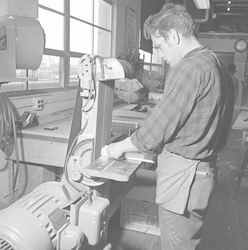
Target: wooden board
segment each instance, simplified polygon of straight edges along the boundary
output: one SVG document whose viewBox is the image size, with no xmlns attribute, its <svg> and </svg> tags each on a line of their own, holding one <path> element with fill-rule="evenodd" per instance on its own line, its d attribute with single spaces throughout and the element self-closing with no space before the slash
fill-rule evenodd
<svg viewBox="0 0 248 250">
<path fill-rule="evenodd" d="M 128 118 L 126 117 L 113 117 L 112 122 L 112 126 L 114 127 L 118 127 L 130 129 L 137 129 L 139 126 L 140 120 Z"/>
<path fill-rule="evenodd" d="M 124 158 L 128 160 L 132 160 L 141 162 L 154 163 L 156 162 L 157 154 L 153 153 L 155 154 L 142 153 L 137 151 L 133 151 L 131 152 L 127 152 L 124 154 Z M 106 156 L 108 156 L 106 150 L 107 152 L 107 149 L 108 145 L 107 145 L 103 147 L 101 151 L 101 155 Z"/>
<path fill-rule="evenodd" d="M 130 110 L 134 108 L 139 104 L 130 104 L 126 105 L 120 108 L 122 110 L 130 111 Z M 142 107 L 146 107 L 148 110 L 148 112 L 150 112 L 154 106 L 154 104 L 142 104 Z"/>
<path fill-rule="evenodd" d="M 71 117 L 66 117 L 68 118 L 58 120 L 43 124 L 32 127 L 26 128 L 27 129 L 22 129 L 19 133 L 24 136 L 30 135 L 31 138 L 36 136 L 44 137 L 53 138 L 67 139 L 68 142 L 69 138 L 69 135 L 71 127 L 72 120 Z M 47 130 L 46 128 L 56 128 L 52 130 Z"/>
<path fill-rule="evenodd" d="M 154 105 L 146 104 L 147 105 L 142 105 L 142 107 L 146 107 L 148 110 L 148 112 L 142 112 L 132 111 L 130 110 L 137 106 L 137 104 L 130 104 L 118 108 L 118 109 L 113 110 L 112 121 L 112 126 L 115 127 L 122 127 L 130 129 L 135 129 L 137 128 L 143 123 L 150 113 Z"/>
<path fill-rule="evenodd" d="M 113 160 L 112 158 L 105 156 L 101 156 L 98 158 L 86 167 L 84 169 L 87 174 L 93 177 L 97 177 L 107 179 L 126 182 L 129 181 L 134 172 L 136 171 L 141 163 L 140 161 L 134 161 L 123 159 L 125 160 Z"/>
<path fill-rule="evenodd" d="M 232 127 L 232 129 L 241 130 L 248 130 L 248 121 L 244 121 L 247 119 L 248 119 L 248 111 L 241 111 L 237 118 Z"/>
<path fill-rule="evenodd" d="M 29 137 L 23 136 L 17 138 L 17 143 L 19 151 L 19 160 L 28 163 L 32 163 L 51 166 L 58 167 L 64 167 L 64 163 L 67 149 L 68 139 L 59 138 L 53 137 L 42 137 L 38 135 L 32 135 Z M 10 157 L 11 161 L 16 159 L 15 153 L 15 149 Z"/>
<path fill-rule="evenodd" d="M 147 112 L 143 112 L 133 111 L 131 110 L 137 106 L 137 104 L 130 104 L 125 106 L 124 106 L 117 109 L 113 110 L 113 117 L 122 117 L 135 119 L 139 119 L 143 120 L 143 119 L 147 118 L 151 111 L 154 106 L 155 105 L 142 105 L 142 107 L 147 108 Z"/>
<path fill-rule="evenodd" d="M 139 112 L 127 110 L 119 109 L 117 109 L 113 111 L 113 116 L 116 117 L 116 116 L 120 117 L 124 117 L 136 119 L 144 119 L 148 117 L 149 113 L 147 112 Z"/>
</svg>

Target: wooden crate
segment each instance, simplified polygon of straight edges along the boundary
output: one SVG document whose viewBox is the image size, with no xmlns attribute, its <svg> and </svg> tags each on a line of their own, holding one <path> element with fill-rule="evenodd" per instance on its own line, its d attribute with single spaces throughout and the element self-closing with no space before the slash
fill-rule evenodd
<svg viewBox="0 0 248 250">
<path fill-rule="evenodd" d="M 159 222 L 158 211 L 158 205 L 155 204 L 155 190 L 156 192 L 155 183 L 155 175 L 154 171 L 148 170 L 142 170 L 142 179 L 138 179 L 135 184 L 123 198 L 121 198 L 121 203 L 120 226 L 122 228 L 127 229 L 149 234 L 160 236 Z"/>
</svg>

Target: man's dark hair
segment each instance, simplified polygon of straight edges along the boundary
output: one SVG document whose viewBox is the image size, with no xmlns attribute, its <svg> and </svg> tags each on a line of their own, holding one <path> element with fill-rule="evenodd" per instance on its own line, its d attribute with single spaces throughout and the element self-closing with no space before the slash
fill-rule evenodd
<svg viewBox="0 0 248 250">
<path fill-rule="evenodd" d="M 192 36 L 196 36 L 196 25 L 191 15 L 186 10 L 185 6 L 178 4 L 174 4 L 170 3 L 164 5 L 160 12 L 154 15 L 149 16 L 147 20 L 145 21 L 144 26 L 144 36 L 147 40 L 151 38 L 151 35 L 158 37 L 164 37 L 166 41 L 168 37 L 168 32 L 173 29 L 180 33 L 183 37 L 188 38 Z"/>
</svg>

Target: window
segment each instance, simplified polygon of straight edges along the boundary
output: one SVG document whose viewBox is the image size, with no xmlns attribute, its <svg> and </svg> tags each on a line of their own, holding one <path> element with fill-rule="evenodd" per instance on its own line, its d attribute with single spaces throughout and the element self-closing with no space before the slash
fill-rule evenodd
<svg viewBox="0 0 248 250">
<path fill-rule="evenodd" d="M 45 48 L 40 67 L 36 71 L 28 70 L 17 70 L 17 76 L 28 77 L 32 78 L 32 80 L 20 82 L 12 82 L 1 86 L 0 91 L 9 91 L 30 90 L 34 91 L 40 89 L 45 89 L 66 88 L 78 85 L 77 73 L 79 60 L 83 54 L 96 54 L 103 57 L 111 57 L 111 40 L 112 18 L 112 0 L 38 0 L 39 6 L 39 15 L 38 19 L 45 33 Z"/>
<path fill-rule="evenodd" d="M 38 70 L 34 72 L 35 71 L 30 71 L 29 73 L 30 75 L 34 74 L 34 78 L 35 77 L 39 79 L 36 81 L 30 81 L 28 84 L 30 90 L 49 88 L 53 88 L 62 87 L 61 84 L 60 80 L 61 76 L 61 69 L 60 67 L 61 63 L 61 58 L 57 56 L 45 55 L 43 55 L 43 58 L 40 66 Z"/>
<path fill-rule="evenodd" d="M 72 56 L 72 52 L 94 54 L 104 57 L 111 57 L 111 42 L 112 12 L 112 6 L 109 1 L 99 0 L 71 0 L 70 3 L 70 51 Z M 78 60 L 75 60 L 75 56 L 70 62 L 70 85 L 75 85 L 75 70 L 78 66 Z"/>
<path fill-rule="evenodd" d="M 41 5 L 45 6 L 49 8 L 57 11 L 62 12 L 64 11 L 64 5 L 63 0 L 38 0 L 38 3 Z"/>
<path fill-rule="evenodd" d="M 78 83 L 77 73 L 78 71 L 78 66 L 79 58 L 75 57 L 70 57 L 70 85 L 72 86 L 76 86 Z"/>
<path fill-rule="evenodd" d="M 160 88 L 163 88 L 166 76 L 170 68 L 169 64 L 161 59 L 161 55 L 158 51 L 157 49 L 153 48 L 153 54 L 151 54 L 145 51 L 141 50 L 139 50 L 140 56 L 140 60 L 142 60 L 144 65 L 143 68 L 143 82 L 146 87 L 145 81 L 149 78 L 152 73 L 153 75 L 152 77 L 153 79 L 155 74 L 157 76 L 156 81 L 157 79 L 160 83 Z"/>
<path fill-rule="evenodd" d="M 93 49 L 93 28 L 92 26 L 85 23 L 84 22 L 73 19 L 70 22 L 70 32 L 71 30 L 70 39 L 70 49 L 71 51 L 75 51 L 83 53 L 92 53 Z"/>
<path fill-rule="evenodd" d="M 62 14 L 58 14 L 51 11 L 40 8 L 39 9 L 39 17 L 38 19 L 40 23 L 44 30 L 46 38 L 44 39 L 46 40 L 45 47 L 47 48 L 60 50 L 64 50 L 63 36 L 64 34 L 64 17 Z"/>
<path fill-rule="evenodd" d="M 151 54 L 142 50 L 140 50 L 140 59 L 142 59 L 144 63 L 144 70 L 151 71 L 156 71 L 160 73 L 158 74 L 162 74 L 162 60 L 159 54 L 157 49 L 153 48 L 153 54 Z"/>
</svg>

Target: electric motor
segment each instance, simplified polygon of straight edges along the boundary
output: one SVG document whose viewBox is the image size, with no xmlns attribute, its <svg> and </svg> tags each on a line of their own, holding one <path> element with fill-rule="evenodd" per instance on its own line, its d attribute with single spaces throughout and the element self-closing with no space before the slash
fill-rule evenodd
<svg viewBox="0 0 248 250">
<path fill-rule="evenodd" d="M 48 182 L 42 184 L 32 192 L 19 200 L 0 212 L 0 250 L 46 250 L 61 249 L 68 250 L 80 245 L 84 237 L 83 231 L 80 228 L 70 224 L 70 218 L 66 211 L 66 210 L 60 208 L 62 204 L 68 201 L 68 196 L 75 196 L 75 191 L 68 189 L 64 184 L 56 182 Z"/>
</svg>

